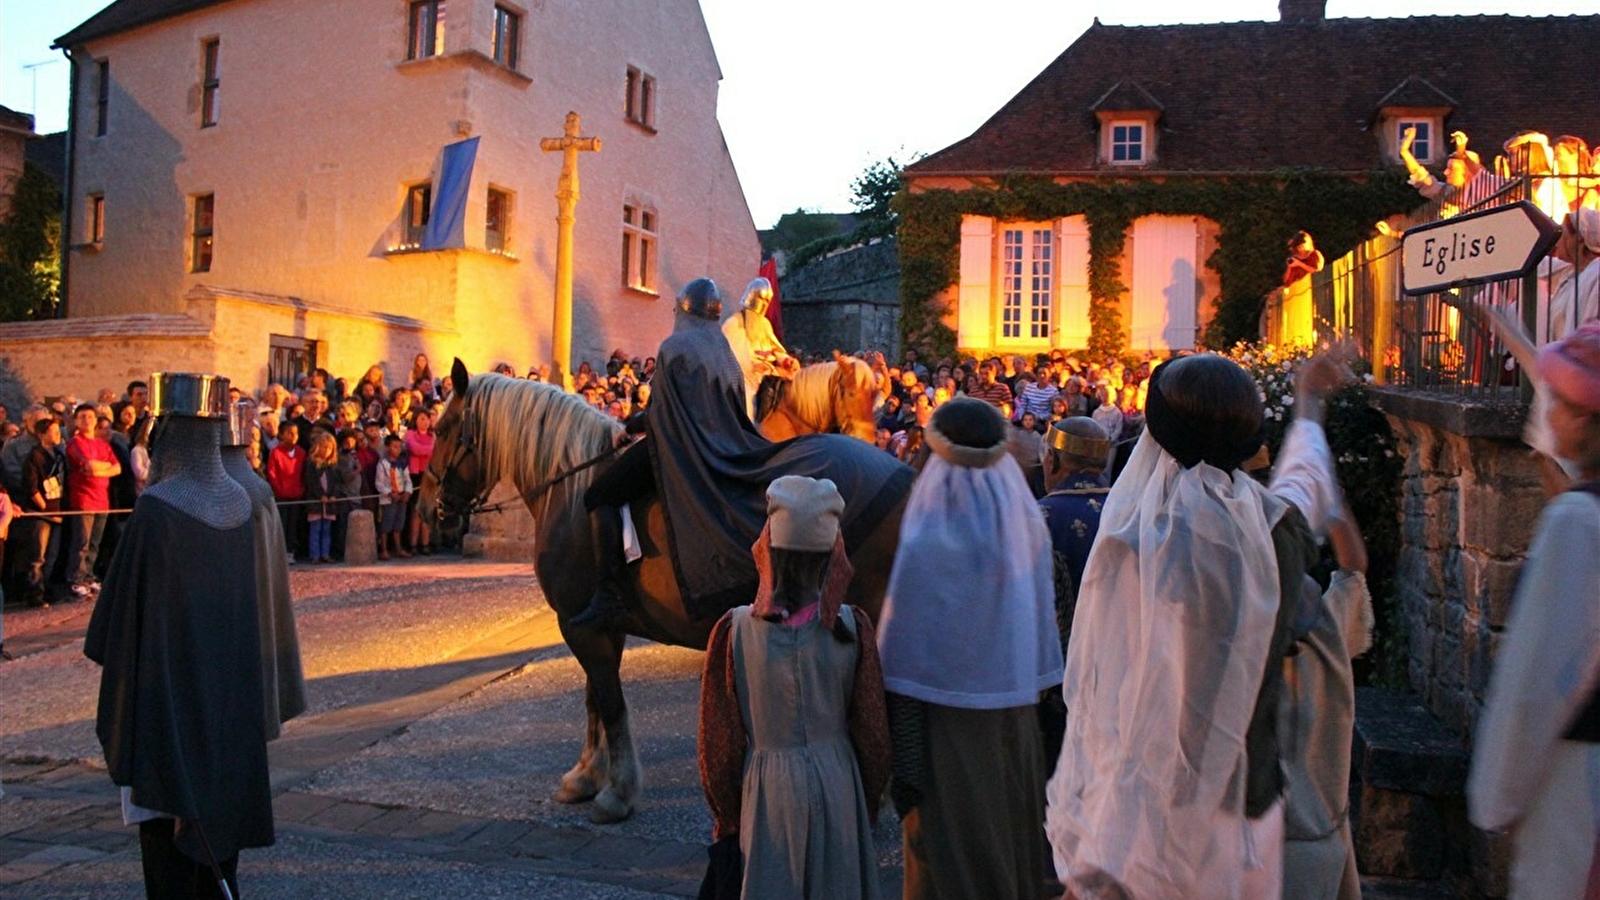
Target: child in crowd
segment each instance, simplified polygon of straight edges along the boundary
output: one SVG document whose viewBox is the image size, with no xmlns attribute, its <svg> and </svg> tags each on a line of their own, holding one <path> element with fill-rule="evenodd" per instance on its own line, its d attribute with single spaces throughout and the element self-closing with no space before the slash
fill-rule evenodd
<svg viewBox="0 0 1600 900">
<path fill-rule="evenodd" d="M 312 563 L 331 563 L 331 540 L 334 523 L 339 514 L 342 484 L 337 445 L 332 435 L 319 430 L 313 439 L 306 470 L 306 499 L 320 502 L 309 505 L 307 515 L 310 536 L 308 554 Z"/>
<path fill-rule="evenodd" d="M 385 455 L 377 464 L 374 477 L 379 498 L 379 560 L 389 560 L 391 551 L 397 557 L 405 558 L 412 555 L 402 547 L 402 533 L 406 522 L 407 506 L 412 490 L 412 484 L 407 466 L 402 458 L 403 440 L 395 435 L 390 435 L 384 439 Z"/>
</svg>

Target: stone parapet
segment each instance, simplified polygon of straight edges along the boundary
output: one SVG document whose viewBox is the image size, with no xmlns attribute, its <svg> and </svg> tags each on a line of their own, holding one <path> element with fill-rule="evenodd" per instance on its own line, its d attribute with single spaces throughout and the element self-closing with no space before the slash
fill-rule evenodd
<svg viewBox="0 0 1600 900">
<path fill-rule="evenodd" d="M 1430 711 L 1462 738 L 1470 736 L 1483 702 L 1495 650 L 1509 613 L 1518 576 L 1545 500 L 1536 460 L 1519 438 L 1527 407 L 1514 401 L 1491 403 L 1391 389 L 1373 390 L 1373 403 L 1388 416 L 1405 459 L 1401 486 L 1401 545 L 1396 585 L 1408 635 L 1410 682 Z"/>
</svg>

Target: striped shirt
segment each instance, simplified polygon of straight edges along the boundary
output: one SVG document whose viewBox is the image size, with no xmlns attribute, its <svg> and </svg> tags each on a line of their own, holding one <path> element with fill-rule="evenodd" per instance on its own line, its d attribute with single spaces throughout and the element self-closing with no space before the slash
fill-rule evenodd
<svg viewBox="0 0 1600 900">
<path fill-rule="evenodd" d="M 987 384 L 981 383 L 968 395 L 977 399 L 983 400 L 997 407 L 1012 400 L 1012 394 L 1010 388 L 1003 383 L 997 381 Z"/>
<path fill-rule="evenodd" d="M 1022 391 L 1019 399 L 1017 414 L 1019 418 L 1023 414 L 1031 412 L 1042 422 L 1050 415 L 1052 402 L 1059 396 L 1059 390 L 1046 384 L 1030 383 Z"/>
</svg>

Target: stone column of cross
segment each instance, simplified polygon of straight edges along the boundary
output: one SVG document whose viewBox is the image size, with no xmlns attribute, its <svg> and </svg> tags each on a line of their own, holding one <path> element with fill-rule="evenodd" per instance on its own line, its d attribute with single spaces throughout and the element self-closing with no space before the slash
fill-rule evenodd
<svg viewBox="0 0 1600 900">
<path fill-rule="evenodd" d="M 578 152 L 601 152 L 601 140 L 597 137 L 580 137 L 580 116 L 569 111 L 565 119 L 564 135 L 559 138 L 541 139 L 540 146 L 543 152 L 562 152 L 564 156 L 556 197 L 558 201 L 558 237 L 552 351 L 553 363 L 559 371 L 563 388 L 572 390 L 571 332 L 572 326 L 572 248 L 576 206 L 579 198 Z"/>
</svg>

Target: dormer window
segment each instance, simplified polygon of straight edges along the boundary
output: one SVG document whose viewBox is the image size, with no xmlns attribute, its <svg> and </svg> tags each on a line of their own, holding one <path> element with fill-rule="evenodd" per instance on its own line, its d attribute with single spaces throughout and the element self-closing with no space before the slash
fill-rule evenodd
<svg viewBox="0 0 1600 900">
<path fill-rule="evenodd" d="M 1146 126 L 1144 122 L 1124 121 L 1110 124 L 1110 151 L 1107 158 L 1115 165 L 1139 165 L 1144 163 L 1147 157 L 1145 143 Z"/>
<path fill-rule="evenodd" d="M 1414 130 L 1414 136 L 1411 147 L 1411 153 L 1418 162 L 1425 164 L 1437 162 L 1438 139 L 1436 120 L 1429 118 L 1424 119 L 1400 119 L 1397 123 L 1395 152 L 1398 157 L 1399 143 L 1408 128 Z"/>
<path fill-rule="evenodd" d="M 1419 77 L 1408 77 L 1382 97 L 1376 105 L 1367 124 L 1377 139 L 1378 149 L 1385 161 L 1391 163 L 1402 162 L 1400 148 L 1408 127 L 1414 130 L 1410 152 L 1418 164 L 1438 164 L 1449 154 L 1445 143 L 1444 123 L 1459 105 L 1452 97 L 1433 84 Z"/>
<path fill-rule="evenodd" d="M 1139 84 L 1131 81 L 1120 81 L 1089 107 L 1099 123 L 1100 135 L 1099 159 L 1102 164 L 1118 167 L 1141 167 L 1150 165 L 1156 158 L 1157 126 L 1165 112 L 1162 104 Z"/>
</svg>

